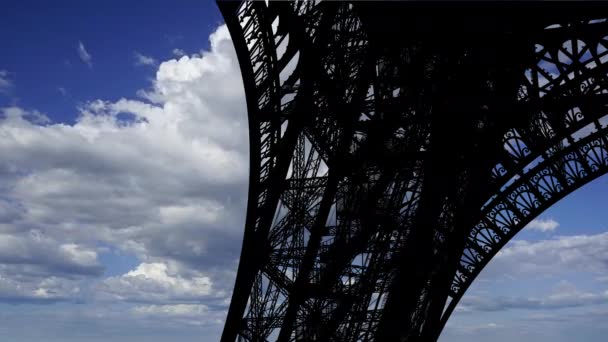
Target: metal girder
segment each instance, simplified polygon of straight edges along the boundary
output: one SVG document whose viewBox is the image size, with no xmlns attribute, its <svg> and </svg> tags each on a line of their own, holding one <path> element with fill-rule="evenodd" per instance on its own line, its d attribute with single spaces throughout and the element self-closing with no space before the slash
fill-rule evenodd
<svg viewBox="0 0 608 342">
<path fill-rule="evenodd" d="M 242 254 L 222 341 L 436 341 L 446 321 L 473 280 L 497 252 L 532 218 L 567 194 L 608 171 L 608 26 L 606 5 L 544 4 L 517 4 L 503 8 L 479 4 L 433 6 L 416 2 L 357 2 L 297 1 L 292 2 L 218 1 L 238 54 L 246 92 L 250 132 L 250 185 Z"/>
</svg>

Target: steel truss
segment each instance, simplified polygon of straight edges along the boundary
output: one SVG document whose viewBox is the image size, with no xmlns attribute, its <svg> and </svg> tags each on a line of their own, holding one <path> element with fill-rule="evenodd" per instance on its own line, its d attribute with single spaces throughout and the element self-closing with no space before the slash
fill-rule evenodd
<svg viewBox="0 0 608 342">
<path fill-rule="evenodd" d="M 608 172 L 608 12 L 605 5 L 520 5 L 503 8 L 481 4 L 432 6 L 419 3 L 383 3 L 220 1 L 219 5 L 231 33 L 239 58 L 247 98 L 250 132 L 250 186 L 242 255 L 222 341 L 435 341 L 466 289 L 492 257 L 535 216 L 579 187 Z"/>
</svg>

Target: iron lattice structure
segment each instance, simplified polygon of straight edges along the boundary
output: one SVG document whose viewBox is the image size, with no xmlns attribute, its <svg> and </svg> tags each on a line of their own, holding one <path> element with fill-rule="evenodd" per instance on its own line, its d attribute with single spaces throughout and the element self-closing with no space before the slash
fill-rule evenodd
<svg viewBox="0 0 608 342">
<path fill-rule="evenodd" d="M 519 4 L 506 7 L 476 3 L 467 5 L 411 3 L 219 1 L 219 5 L 231 33 L 241 66 L 249 111 L 251 174 L 244 240 L 236 283 L 221 341 L 435 341 L 464 292 L 492 257 L 535 216 L 566 195 L 608 171 L 608 12 L 604 4 Z"/>
</svg>

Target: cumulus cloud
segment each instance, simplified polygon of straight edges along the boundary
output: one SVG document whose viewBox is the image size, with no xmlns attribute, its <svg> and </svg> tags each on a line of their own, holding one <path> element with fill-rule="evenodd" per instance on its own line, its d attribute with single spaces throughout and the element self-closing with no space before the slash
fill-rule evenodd
<svg viewBox="0 0 608 342">
<path fill-rule="evenodd" d="M 135 269 L 121 276 L 106 278 L 99 286 L 100 294 L 102 298 L 109 299 L 140 302 L 156 302 L 197 301 L 209 296 L 212 294 L 212 284 L 210 278 L 201 274 L 185 278 L 170 270 L 166 264 L 162 263 L 142 263 Z"/>
<path fill-rule="evenodd" d="M 542 232 L 552 232 L 556 230 L 559 226 L 558 222 L 552 219 L 533 219 L 525 228 L 525 229 L 532 230 L 534 230 Z"/>
<path fill-rule="evenodd" d="M 96 246 L 100 244 L 111 246 L 140 260 L 140 265 L 128 273 L 99 280 L 92 290 L 99 292 L 99 297 L 146 302 L 152 305 L 177 304 L 203 298 L 223 303 L 233 284 L 234 270 L 240 247 L 244 217 L 248 168 L 248 144 L 244 97 L 239 68 L 227 28 L 221 25 L 210 37 L 211 50 L 160 63 L 152 87 L 139 93 L 145 99 L 96 100 L 80 105 L 75 124 L 53 123 L 41 112 L 17 107 L 0 109 L 0 187 L 5 195 L 0 202 L 0 232 L 11 249 L 19 248 L 19 260 L 8 260 L 9 254 L 0 254 L 0 263 L 6 270 L 6 288 L 28 288 L 42 295 L 53 293 L 37 285 L 54 275 L 67 283 L 85 277 L 100 279 L 102 270 Z M 79 52 L 84 63 L 91 64 L 91 56 L 80 41 Z M 32 231 L 40 235 L 41 241 L 34 240 Z"/>
<path fill-rule="evenodd" d="M 9 92 L 8 91 L 12 86 L 12 82 L 9 78 L 9 74 L 8 71 L 4 70 L 0 70 L 0 94 L 5 93 Z"/>
<path fill-rule="evenodd" d="M 88 51 L 86 49 L 84 45 L 80 40 L 78 43 L 77 49 L 78 55 L 82 62 L 84 62 L 87 66 L 92 67 L 92 57 Z"/>
<path fill-rule="evenodd" d="M 157 64 L 157 62 L 153 57 L 147 56 L 144 55 L 138 52 L 134 52 L 135 61 L 135 65 L 153 66 Z"/>
</svg>

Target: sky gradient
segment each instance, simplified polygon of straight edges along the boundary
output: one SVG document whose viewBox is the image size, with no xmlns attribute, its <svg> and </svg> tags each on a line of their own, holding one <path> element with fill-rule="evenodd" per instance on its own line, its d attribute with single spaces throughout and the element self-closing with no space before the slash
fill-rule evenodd
<svg viewBox="0 0 608 342">
<path fill-rule="evenodd" d="M 0 141 L 0 334 L 8 341 L 216 341 L 221 331 L 234 279 L 242 237 L 248 177 L 248 142 L 245 103 L 240 73 L 230 37 L 214 2 L 210 1 L 56 1 L 7 0 L 0 5 Z M 572 194 L 539 216 L 499 253 L 471 287 L 446 327 L 441 342 L 510 341 L 517 337 L 518 342 L 605 341 L 608 329 L 608 180 L 603 176 Z"/>
</svg>

